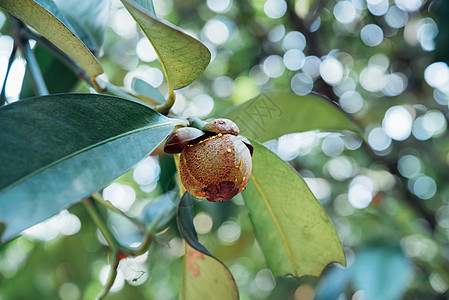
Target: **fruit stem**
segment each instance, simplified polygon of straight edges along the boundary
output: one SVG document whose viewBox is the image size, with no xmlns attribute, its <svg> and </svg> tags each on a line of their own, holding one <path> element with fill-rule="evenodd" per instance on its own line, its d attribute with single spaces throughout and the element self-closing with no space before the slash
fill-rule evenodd
<svg viewBox="0 0 449 300">
<path fill-rule="evenodd" d="M 176 129 L 180 127 L 185 127 L 189 126 L 189 121 L 187 119 L 183 118 L 177 116 L 175 117 L 171 115 L 167 116 L 173 121 L 177 121 L 175 122 L 177 126 L 174 128 Z"/>
<path fill-rule="evenodd" d="M 187 119 L 189 122 L 189 126 L 192 127 L 196 128 L 200 130 L 203 130 L 203 128 L 206 123 L 197 117 L 191 116 L 190 115 Z"/>
</svg>

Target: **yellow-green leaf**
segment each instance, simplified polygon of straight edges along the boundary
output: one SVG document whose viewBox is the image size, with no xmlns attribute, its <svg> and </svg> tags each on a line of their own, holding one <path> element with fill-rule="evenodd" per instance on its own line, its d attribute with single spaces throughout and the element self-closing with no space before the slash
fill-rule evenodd
<svg viewBox="0 0 449 300">
<path fill-rule="evenodd" d="M 205 69 L 210 61 L 211 55 L 208 49 L 199 41 L 186 33 L 181 29 L 167 22 L 156 17 L 150 1 L 145 8 L 139 1 L 128 0 L 122 0 L 122 2 L 142 29 L 152 44 L 161 62 L 169 85 L 171 89 L 178 89 L 187 86 L 197 78 Z"/>
<path fill-rule="evenodd" d="M 319 276 L 324 268 L 331 262 L 338 262 L 345 265 L 345 255 L 339 238 L 329 218 L 321 205 L 316 199 L 304 181 L 294 169 L 272 152 L 256 141 L 251 140 L 254 147 L 253 160 L 253 168 L 250 181 L 242 195 L 249 212 L 258 240 L 269 265 L 275 276 L 283 276 L 290 274 L 299 277 L 306 275 Z"/>
<path fill-rule="evenodd" d="M 54 2 L 50 0 L 0 0 L 0 6 L 19 19 L 36 30 L 59 48 L 79 64 L 92 79 L 103 73 L 103 69 L 96 58 L 77 36 L 73 31 L 69 29 Z"/>
<path fill-rule="evenodd" d="M 288 92 L 268 92 L 260 95 L 248 101 L 237 107 L 223 116 L 234 121 L 239 126 L 241 135 L 263 142 L 273 139 L 285 134 L 315 130 L 347 130 L 358 132 L 358 128 L 353 122 L 338 106 L 319 96 L 311 94 L 305 96 L 301 96 Z"/>
<path fill-rule="evenodd" d="M 111 0 L 83 0 L 81 6 L 79 1 L 69 0 L 53 0 L 63 14 L 65 18 L 72 25 L 72 29 L 88 48 L 95 53 L 98 53 L 103 43 L 104 34 L 108 20 L 111 3 Z"/>
<path fill-rule="evenodd" d="M 181 293 L 181 299 L 185 300 L 198 299 L 228 300 L 240 299 L 235 281 L 227 267 L 216 258 L 199 242 L 193 223 L 193 198 L 187 191 L 183 196 L 179 205 L 177 218 L 179 231 L 186 242 L 186 252 L 184 256 L 183 273 L 183 285 Z"/>
<path fill-rule="evenodd" d="M 230 272 L 217 260 L 194 249 L 186 243 L 186 253 L 184 257 L 183 270 L 183 277 L 182 300 L 198 299 L 227 300 L 239 299 L 234 280 Z"/>
</svg>

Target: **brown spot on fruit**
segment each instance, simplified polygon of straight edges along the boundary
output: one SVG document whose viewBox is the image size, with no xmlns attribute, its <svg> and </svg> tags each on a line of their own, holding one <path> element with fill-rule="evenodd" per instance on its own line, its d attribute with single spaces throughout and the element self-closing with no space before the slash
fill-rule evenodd
<svg viewBox="0 0 449 300">
<path fill-rule="evenodd" d="M 214 202 L 221 201 L 225 201 L 231 199 L 240 192 L 239 188 L 237 188 L 235 183 L 230 181 L 225 181 L 221 182 L 217 185 L 213 184 L 206 187 L 205 193 L 208 200 Z"/>
<path fill-rule="evenodd" d="M 193 147 L 185 147 L 181 153 L 180 160 L 180 170 L 181 180 L 186 189 L 194 196 L 201 199 L 206 199 L 212 202 L 229 200 L 239 193 L 248 183 L 252 167 L 251 156 L 248 148 L 242 141 L 232 134 L 222 134 L 222 136 L 217 135 L 189 145 Z M 237 179 L 242 177 L 242 181 Z"/>
</svg>

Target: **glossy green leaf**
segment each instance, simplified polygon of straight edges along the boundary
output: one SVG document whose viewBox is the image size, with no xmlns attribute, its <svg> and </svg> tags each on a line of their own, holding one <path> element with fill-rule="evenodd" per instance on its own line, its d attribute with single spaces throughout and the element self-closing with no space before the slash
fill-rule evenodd
<svg viewBox="0 0 449 300">
<path fill-rule="evenodd" d="M 176 157 L 170 154 L 166 154 L 161 151 L 158 156 L 159 163 L 160 167 L 160 172 L 158 181 L 158 185 L 163 192 L 167 192 L 173 190 L 177 185 L 177 171 L 175 161 Z"/>
<path fill-rule="evenodd" d="M 287 92 L 272 92 L 263 94 L 255 98 L 246 102 L 224 115 L 223 117 L 233 120 L 240 127 L 240 133 L 246 137 L 255 139 L 261 142 L 267 141 L 289 133 L 302 132 L 314 130 L 348 130 L 357 132 L 358 128 L 346 115 L 340 108 L 321 97 L 316 95 L 311 95 L 301 96 Z"/>
<path fill-rule="evenodd" d="M 345 255 L 339 238 L 331 222 L 320 203 L 316 199 L 304 181 L 294 169 L 272 152 L 257 142 L 252 140 L 254 148 L 253 158 L 253 168 L 250 181 L 242 195 L 249 212 L 258 240 L 269 265 L 275 276 L 283 276 L 290 274 L 299 277 L 306 275 L 318 276 L 329 263 L 334 262 L 345 264 Z"/>
<path fill-rule="evenodd" d="M 147 107 L 121 98 L 92 94 L 60 94 L 33 98 L 0 107 L 0 162 L 0 220 L 7 224 L 3 239 L 9 240 L 23 230 L 52 216 L 73 203 L 90 195 L 124 173 L 156 148 L 174 128 L 176 122 Z"/>
<path fill-rule="evenodd" d="M 187 243 L 186 246 L 186 253 L 184 256 L 183 277 L 183 285 L 181 293 L 181 299 L 185 300 L 196 299 L 207 299 L 226 300 L 239 299 L 238 291 L 236 286 L 235 281 L 227 267 L 217 259 L 211 255 L 209 251 L 199 242 L 197 236 L 193 223 L 193 198 L 190 193 L 186 192 L 183 196 L 178 211 L 178 227 L 181 234 Z"/>
<path fill-rule="evenodd" d="M 143 80 L 138 78 L 133 78 L 131 85 L 131 88 L 138 94 L 147 97 L 156 101 L 160 104 L 165 103 L 166 101 L 164 97 L 159 91 L 159 90 Z"/>
<path fill-rule="evenodd" d="M 167 225 L 175 215 L 177 211 L 180 200 L 179 193 L 171 191 L 164 194 L 157 198 L 146 206 L 142 211 L 141 220 L 145 225 L 149 233 L 155 233 L 160 230 L 166 227 Z"/>
<path fill-rule="evenodd" d="M 92 79 L 103 73 L 103 69 L 95 57 L 75 33 L 73 28 L 52 0 L 0 0 L 0 6 L 33 28 L 45 37 L 78 63 Z"/>
<path fill-rule="evenodd" d="M 122 0 L 122 2 L 142 29 L 152 44 L 163 66 L 170 89 L 178 89 L 187 86 L 197 78 L 205 69 L 210 61 L 211 55 L 207 47 L 196 39 L 186 33 L 181 29 L 167 22 L 156 17 L 151 1 L 133 0 Z"/>
<path fill-rule="evenodd" d="M 81 4 L 79 0 L 54 0 L 59 9 L 72 26 L 73 29 L 81 40 L 91 51 L 98 52 L 100 49 L 103 42 L 103 38 L 109 15 L 110 5 L 111 5 L 110 0 L 83 0 Z"/>
</svg>

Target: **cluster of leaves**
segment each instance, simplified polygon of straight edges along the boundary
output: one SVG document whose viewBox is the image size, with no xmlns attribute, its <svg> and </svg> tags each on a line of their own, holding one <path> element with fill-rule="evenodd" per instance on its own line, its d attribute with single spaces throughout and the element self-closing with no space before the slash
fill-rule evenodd
<svg viewBox="0 0 449 300">
<path fill-rule="evenodd" d="M 172 216 L 177 202 L 155 202 L 144 208 L 141 220 L 130 217 L 96 195 L 90 196 L 127 171 L 156 149 L 176 126 L 187 126 L 185 119 L 167 115 L 175 100 L 174 90 L 187 86 L 203 72 L 210 60 L 210 54 L 207 48 L 197 40 L 169 23 L 157 18 L 151 2 L 122 0 L 124 7 L 129 11 L 153 45 L 166 77 L 168 89 L 167 102 L 158 90 L 145 85 L 147 92 L 127 91 L 99 77 L 104 71 L 94 53 L 100 48 L 108 9 L 107 1 L 87 2 L 82 6 L 60 1 L 43 0 L 20 3 L 2 0 L 1 7 L 39 32 L 43 37 L 37 36 L 15 19 L 20 41 L 13 46 L 20 48 L 28 62 L 32 80 L 39 96 L 6 105 L 0 109 L 1 149 L 0 159 L 5 162 L 0 168 L 0 219 L 3 225 L 2 241 L 10 241 L 26 229 L 56 214 L 60 211 L 82 200 L 112 251 L 113 259 L 109 279 L 100 298 L 106 295 L 114 282 L 120 260 L 124 257 L 141 255 L 146 252 L 157 231 L 164 229 Z M 344 130 L 357 130 L 338 108 L 328 101 L 316 96 L 301 97 L 288 93 L 266 93 L 234 109 L 224 116 L 235 121 L 254 144 L 253 170 L 247 190 L 242 195 L 250 215 L 258 241 L 274 276 L 279 277 L 291 274 L 297 277 L 320 274 L 325 266 L 331 262 L 345 263 L 343 248 L 330 220 L 301 177 L 289 166 L 259 142 L 264 142 L 288 133 L 321 129 Z M 219 289 L 222 299 L 235 299 L 239 295 L 232 276 L 224 265 L 220 263 L 199 243 L 193 224 L 192 197 L 184 192 L 178 211 L 178 227 L 187 244 L 182 295 L 184 299 L 213 297 Z M 95 93 L 46 95 L 45 77 L 41 76 L 28 42 L 30 37 L 59 53 L 72 68 L 98 92 L 116 94 L 119 98 Z M 102 216 L 101 204 L 131 221 L 141 232 L 143 242 L 138 249 L 123 245 L 109 229 Z M 250 123 L 251 119 L 246 116 L 251 108 L 273 109 L 270 105 L 283 114 L 277 118 L 269 118 L 263 127 Z M 301 122 L 297 122 L 298 110 L 304 115 Z"/>
<path fill-rule="evenodd" d="M 107 282 L 107 254 L 112 248 L 114 266 L 119 268 L 115 286 L 127 279 L 120 293 L 108 295 L 112 298 L 210 298 L 213 284 L 213 296 L 269 299 L 308 298 L 335 299 L 343 293 L 347 298 L 386 299 L 440 299 L 449 285 L 446 249 L 449 242 L 447 171 L 447 88 L 429 88 L 424 81 L 425 68 L 434 60 L 428 40 L 434 37 L 436 60 L 447 61 L 446 3 L 442 1 L 282 1 L 201 1 L 155 1 L 156 12 L 150 1 L 83 1 L 83 6 L 66 1 L 0 1 L 1 6 L 38 31 L 44 38 L 11 17 L 1 30 L 15 37 L 8 70 L 20 48 L 30 72 L 25 75 L 20 98 L 74 91 L 92 94 L 57 95 L 24 100 L 1 107 L 0 138 L 0 159 L 7 164 L 0 167 L 0 230 L 7 241 L 24 229 L 68 207 L 83 222 L 79 233 L 47 242 L 31 242 L 34 227 L 24 235 L 0 246 L 0 298 L 61 298 L 65 299 L 94 298 L 101 288 L 98 274 Z M 198 109 L 197 96 L 213 95 L 214 109 L 210 116 L 232 118 L 255 146 L 253 176 L 245 192 L 226 203 L 197 202 L 177 191 L 174 159 L 156 148 L 152 156 L 130 171 L 126 171 L 153 150 L 175 126 L 186 126 L 184 117 Z M 275 152 L 299 171 L 325 208 L 340 235 L 348 260 L 348 268 L 329 268 L 321 279 L 281 277 L 287 275 L 319 274 L 328 261 L 343 261 L 341 246 L 326 214 L 297 173 L 277 156 Z M 80 201 L 126 172 L 101 194 L 106 197 L 117 186 L 134 191 L 136 200 L 131 208 L 118 209 L 95 193 L 90 200 Z M 391 108 L 407 111 L 414 128 L 408 139 L 385 135 Z M 327 61 L 342 65 L 341 81 L 335 82 L 319 72 L 317 64 Z M 144 62 L 136 51 L 147 35 L 160 61 Z M 381 30 L 383 38 L 378 46 L 366 45 L 361 32 L 366 24 Z M 336 106 L 312 94 L 300 96 L 278 90 L 306 94 L 312 89 L 340 104 L 362 128 L 358 131 Z M 153 78 L 139 71 L 159 68 L 167 78 L 157 90 L 145 81 Z M 161 171 L 152 184 L 136 179 L 145 164 Z M 129 12 L 143 30 L 124 35 L 117 27 L 128 23 Z M 205 45 L 155 15 L 163 17 L 200 37 L 212 53 L 212 61 Z M 28 43 L 29 39 L 37 41 L 33 49 L 44 80 L 39 80 Z M 421 195 L 418 188 L 434 180 L 434 196 Z M 375 143 L 379 131 L 388 143 L 382 151 Z M 423 123 L 434 132 L 426 137 L 418 135 Z M 234 276 L 238 292 L 227 268 L 209 254 L 213 254 L 227 265 Z M 364 142 L 341 129 L 361 132 Z M 371 205 L 361 208 L 358 199 L 366 201 L 369 193 Z M 5 87 L 0 96 L 1 104 L 15 99 L 5 97 Z M 95 227 L 89 221 L 89 212 L 100 221 Z M 339 130 L 330 134 L 309 132 L 315 130 Z M 444 117 L 436 125 L 429 116 Z M 179 231 L 173 217 L 178 208 Z M 344 19 L 338 13 L 340 7 L 346 7 Z M 118 263 L 117 254 L 130 256 Z M 94 91 L 119 96 L 92 95 Z M 178 116 L 166 115 L 170 107 Z M 46 120 L 39 129 L 39 116 Z M 182 237 L 190 244 L 186 251 Z M 294 52 L 297 60 L 288 60 Z M 390 85 L 381 85 L 387 78 Z"/>
</svg>

